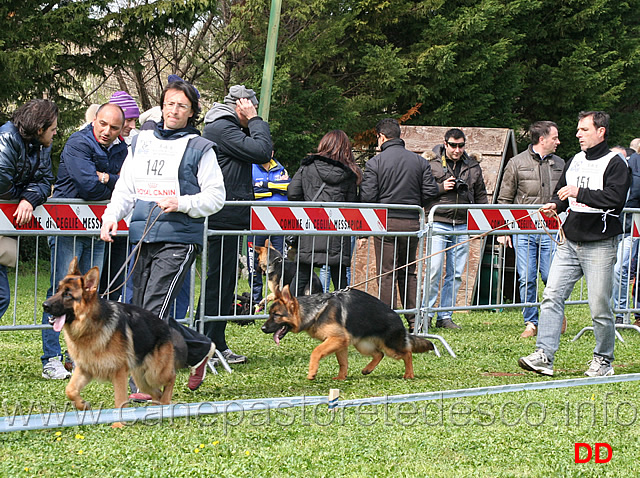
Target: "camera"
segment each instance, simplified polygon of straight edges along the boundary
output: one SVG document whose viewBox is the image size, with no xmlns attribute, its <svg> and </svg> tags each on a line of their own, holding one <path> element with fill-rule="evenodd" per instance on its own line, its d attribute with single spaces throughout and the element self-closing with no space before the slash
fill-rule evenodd
<svg viewBox="0 0 640 478">
<path fill-rule="evenodd" d="M 469 187 L 467 183 L 463 180 L 455 177 L 455 181 L 454 185 L 453 190 L 461 194 L 465 194 L 469 191 Z"/>
</svg>

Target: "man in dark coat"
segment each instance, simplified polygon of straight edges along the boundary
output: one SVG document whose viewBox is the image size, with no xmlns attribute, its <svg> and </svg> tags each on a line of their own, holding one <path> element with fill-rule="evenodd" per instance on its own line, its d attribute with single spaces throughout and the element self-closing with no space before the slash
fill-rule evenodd
<svg viewBox="0 0 640 478">
<path fill-rule="evenodd" d="M 254 91 L 241 85 L 236 85 L 231 88 L 223 103 L 215 103 L 206 115 L 203 137 L 216 143 L 218 148 L 218 162 L 222 171 L 226 192 L 226 201 L 253 200 L 252 164 L 263 164 L 270 161 L 273 148 L 268 124 L 259 117 L 256 109 L 258 102 Z M 240 235 L 229 236 L 215 235 L 209 237 L 207 287 L 205 293 L 205 315 L 210 316 L 229 315 L 233 301 L 237 275 L 238 257 L 240 250 Z M 226 207 L 209 217 L 209 230 L 241 230 L 250 228 L 250 212 L 249 207 Z M 225 335 L 226 321 L 206 322 L 204 329 L 206 334 L 215 344 L 229 363 L 245 363 L 246 357 L 232 352 L 227 345 Z"/>
<path fill-rule="evenodd" d="M 380 121 L 376 126 L 378 142 L 381 152 L 367 162 L 363 180 L 360 189 L 361 201 L 365 203 L 399 204 L 423 206 L 438 196 L 438 187 L 432 173 L 428 162 L 418 154 L 407 150 L 404 142 L 400 137 L 400 126 L 396 119 L 388 118 Z M 417 291 L 416 260 L 418 237 L 417 232 L 420 228 L 418 211 L 410 210 L 390 209 L 388 213 L 387 232 L 413 232 L 417 233 L 407 238 L 399 238 L 396 242 L 393 237 L 385 240 L 377 236 L 374 240 L 378 272 L 383 275 L 379 283 L 379 296 L 382 301 L 396 309 L 397 292 L 395 286 L 396 281 L 406 309 L 415 309 Z M 414 314 L 406 314 L 406 318 L 409 324 L 409 329 L 413 328 L 415 318 Z"/>
</svg>

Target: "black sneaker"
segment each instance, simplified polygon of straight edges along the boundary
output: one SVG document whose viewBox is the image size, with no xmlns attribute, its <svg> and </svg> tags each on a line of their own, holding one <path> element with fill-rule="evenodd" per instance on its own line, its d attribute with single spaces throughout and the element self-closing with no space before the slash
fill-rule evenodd
<svg viewBox="0 0 640 478">
<path fill-rule="evenodd" d="M 447 319 L 437 320 L 436 321 L 435 327 L 438 328 L 457 329 L 461 329 L 460 325 L 455 324 L 451 318 L 445 318 Z"/>
<path fill-rule="evenodd" d="M 227 349 L 221 352 L 228 364 L 239 364 L 246 363 L 247 359 L 247 357 L 242 355 L 239 355 L 234 353 L 229 349 Z"/>
</svg>

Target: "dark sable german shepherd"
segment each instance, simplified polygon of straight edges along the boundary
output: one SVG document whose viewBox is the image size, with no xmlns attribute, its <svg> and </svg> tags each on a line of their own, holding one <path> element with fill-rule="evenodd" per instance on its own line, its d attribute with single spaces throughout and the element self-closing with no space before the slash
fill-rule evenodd
<svg viewBox="0 0 640 478">
<path fill-rule="evenodd" d="M 79 410 L 89 409 L 89 404 L 79 395 L 83 388 L 94 379 L 113 382 L 116 408 L 124 406 L 127 401 L 127 386 L 129 374 L 133 376 L 136 384 L 141 391 L 152 396 L 153 400 L 163 404 L 170 404 L 176 377 L 175 369 L 186 367 L 187 348 L 182 336 L 153 313 L 132 305 L 100 299 L 97 292 L 100 283 L 98 267 L 94 267 L 83 276 L 78 269 L 77 257 L 69 265 L 68 275 L 60 281 L 57 292 L 43 303 L 43 310 L 50 314 L 54 330 L 59 332 L 64 328 L 67 346 L 76 366 L 66 390 L 67 396 Z"/>
<path fill-rule="evenodd" d="M 414 378 L 412 359 L 412 353 L 426 352 L 434 349 L 433 343 L 425 339 L 408 333 L 399 315 L 388 306 L 376 298 L 362 291 L 353 289 L 344 291 L 294 298 L 290 291 L 287 285 L 282 292 L 277 291 L 276 298 L 269 311 L 269 318 L 262 327 L 264 333 L 273 333 L 276 344 L 290 331 L 296 333 L 305 331 L 312 337 L 323 342 L 312 351 L 307 379 L 313 380 L 316 376 L 320 360 L 328 355 L 335 353 L 339 364 L 339 373 L 335 379 L 342 380 L 346 378 L 348 366 L 348 346 L 352 343 L 361 354 L 373 356 L 372 360 L 361 372 L 366 375 L 372 372 L 386 354 L 396 359 L 402 359 L 405 364 L 404 378 Z"/>
<path fill-rule="evenodd" d="M 288 285 L 295 288 L 295 281 L 297 273 L 303 273 L 295 262 L 284 258 L 279 251 L 272 247 L 267 240 L 264 247 L 256 246 L 253 249 L 258 256 L 259 267 L 266 276 L 270 292 L 269 295 L 260 302 L 260 306 L 264 306 L 266 303 L 274 300 L 276 296 L 275 291 L 279 290 L 284 286 Z M 304 295 L 315 294 L 323 292 L 322 284 L 318 275 L 314 272 L 309 283 L 305 288 Z"/>
</svg>

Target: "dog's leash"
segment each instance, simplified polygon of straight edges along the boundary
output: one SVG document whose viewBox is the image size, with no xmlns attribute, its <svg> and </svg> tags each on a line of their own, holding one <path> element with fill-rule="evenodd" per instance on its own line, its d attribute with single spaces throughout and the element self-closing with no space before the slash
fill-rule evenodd
<svg viewBox="0 0 640 478">
<path fill-rule="evenodd" d="M 483 238 L 491 233 L 504 228 L 536 214 L 542 219 L 543 229 L 546 235 L 550 237 L 552 241 L 559 245 L 563 245 L 566 239 L 559 216 L 556 211 L 551 211 L 559 224 L 558 233 L 558 240 L 556 240 L 547 228 L 546 223 L 542 217 L 542 207 L 533 212 L 516 220 L 509 221 L 502 225 L 478 235 L 473 236 L 466 240 L 448 247 L 442 250 L 430 254 L 424 257 L 372 277 L 368 279 L 340 290 L 346 291 L 355 288 L 394 272 L 409 267 L 427 259 L 446 252 L 450 250 L 475 240 Z"/>
<path fill-rule="evenodd" d="M 138 242 L 131 251 L 118 271 L 114 276 L 107 286 L 106 290 L 102 293 L 100 297 L 103 298 L 114 292 L 115 292 L 122 288 L 128 281 L 132 275 L 139 258 L 140 252 L 140 246 L 144 238 L 164 212 L 165 211 L 161 209 L 159 214 L 155 218 L 151 224 L 149 224 L 154 210 L 160 206 L 156 203 L 150 211 L 146 221 L 142 236 Z M 134 254 L 137 254 L 133 265 L 121 285 L 111 291 L 112 286 L 123 271 L 125 270 Z"/>
</svg>

